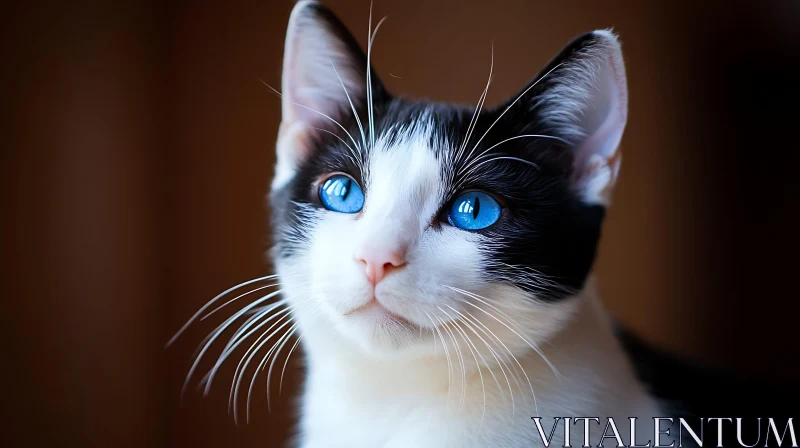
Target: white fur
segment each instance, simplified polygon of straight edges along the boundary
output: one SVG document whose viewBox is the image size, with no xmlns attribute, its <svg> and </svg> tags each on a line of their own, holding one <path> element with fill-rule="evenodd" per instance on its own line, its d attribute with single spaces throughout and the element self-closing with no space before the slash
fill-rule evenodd
<svg viewBox="0 0 800 448">
<path fill-rule="evenodd" d="M 435 231 L 429 226 L 442 200 L 440 176 L 443 168 L 428 146 L 430 127 L 422 125 L 413 134 L 401 133 L 396 147 L 385 147 L 386 138 L 378 139 L 366 171 L 366 204 L 361 216 L 321 211 L 322 217 L 309 232 L 308 251 L 277 264 L 289 302 L 296 306 L 294 316 L 302 330 L 309 370 L 302 410 L 301 433 L 303 447 L 442 447 L 533 446 L 539 435 L 530 417 L 542 416 L 546 425 L 555 416 L 615 417 L 624 424 L 629 416 L 652 417 L 656 409 L 638 384 L 604 317 L 593 305 L 590 291 L 558 303 L 542 304 L 517 288 L 488 283 L 479 278 L 480 265 L 490 262 L 478 235 L 447 227 Z M 370 300 L 372 290 L 353 252 L 363 244 L 397 244 L 409 246 L 408 265 L 390 274 L 375 290 L 382 305 L 416 325 L 414 329 L 400 325 L 379 314 L 346 315 Z M 453 323 L 458 313 L 470 314 L 503 342 L 497 343 L 461 322 L 461 332 Z M 459 294 L 447 287 L 454 285 L 485 297 L 486 303 Z M 449 367 L 436 330 L 442 331 L 454 367 Z M 560 373 L 560 379 L 528 343 L 540 349 Z M 580 443 L 583 431 L 575 425 L 572 438 Z M 515 354 L 524 370 L 524 374 L 503 348 Z M 435 328 L 428 315 L 440 318 Z M 532 398 L 528 377 L 536 395 Z M 473 307 L 458 299 L 469 299 Z M 456 343 L 462 355 L 456 356 Z"/>
<path fill-rule="evenodd" d="M 434 136 L 429 114 L 423 114 L 416 126 L 391 128 L 377 137 L 362 172 L 366 203 L 360 214 L 343 214 L 304 205 L 298 214 L 310 218 L 290 237 L 302 246 L 288 257 L 277 259 L 276 267 L 302 336 L 308 368 L 301 415 L 300 446 L 307 447 L 537 447 L 541 442 L 531 417 L 540 416 L 548 429 L 553 417 L 615 417 L 621 433 L 626 434 L 628 417 L 642 417 L 644 427 L 656 413 L 655 405 L 639 385 L 589 287 L 573 297 L 552 303 L 541 302 L 533 295 L 507 283 L 491 282 L 480 274 L 491 261 L 492 242 L 485 236 L 433 223 L 446 198 L 442 180 L 449 168 L 430 144 L 454 146 L 441 136 Z M 309 2 L 296 5 L 290 21 L 284 76 L 284 119 L 278 144 L 278 168 L 273 188 L 280 188 L 293 177 L 297 163 L 309 154 L 304 140 L 312 115 L 304 115 L 294 104 L 303 94 L 325 111 L 332 103 L 347 104 L 338 81 L 312 76 L 325 68 L 321 55 L 340 54 L 331 36 L 308 25 L 302 12 Z M 584 127 L 588 166 L 596 166 L 584 180 L 587 201 L 603 202 L 617 172 L 611 163 L 624 122 L 625 93 L 614 90 L 596 119 L 579 116 Z M 358 252 L 384 246 L 404 249 L 406 265 L 392 270 L 373 291 L 383 308 L 406 320 L 404 324 L 379 310 L 352 313 L 369 302 L 373 293 Z M 621 56 L 610 59 L 616 87 L 620 81 Z M 572 426 L 572 446 L 580 446 L 584 437 L 580 426 Z M 297 48 L 299 37 L 309 36 L 310 47 Z M 555 446 L 563 445 L 563 433 L 556 432 Z M 597 444 L 602 428 L 594 430 L 593 445 Z M 619 50 L 613 35 L 611 40 L 607 48 Z M 550 115 L 554 122 L 570 117 Z M 347 80 L 348 89 L 359 90 Z M 582 71 L 588 67 L 564 67 Z M 346 73 L 344 79 L 358 79 Z"/>
<path fill-rule="evenodd" d="M 302 404 L 301 447 L 517 447 L 540 446 L 539 438 L 530 416 L 541 416 L 547 429 L 555 416 L 615 418 L 627 440 L 627 417 L 641 417 L 639 431 L 651 435 L 650 418 L 659 415 L 655 406 L 632 375 L 629 365 L 603 317 L 593 306 L 591 293 L 586 293 L 562 308 L 544 312 L 563 315 L 573 313 L 568 324 L 548 342 L 553 345 L 541 348 L 560 373 L 559 381 L 543 360 L 530 349 L 519 356 L 519 361 L 532 382 L 536 397 L 535 405 L 524 379 L 518 385 L 512 378 L 510 394 L 499 365 L 490 361 L 480 377 L 471 356 L 465 353 L 466 383 L 461 383 L 459 365 L 455 366 L 452 383 L 448 388 L 448 365 L 439 347 L 438 356 L 430 354 L 382 356 L 367 352 L 341 333 L 322 314 L 308 320 L 302 312 L 296 315 L 303 329 L 308 363 L 308 376 Z M 580 446 L 584 436 L 581 427 L 572 426 L 572 446 Z M 515 337 L 507 332 L 501 337 L 506 344 L 515 345 Z M 553 446 L 563 446 L 563 434 L 559 428 Z M 597 445 L 602 428 L 593 428 L 593 446 Z M 499 386 L 490 378 L 490 369 L 499 380 Z M 512 414 L 511 398 L 513 393 L 515 404 Z M 461 399 L 462 386 L 465 391 L 463 405 Z M 472 336 L 477 347 L 481 343 Z"/>
</svg>

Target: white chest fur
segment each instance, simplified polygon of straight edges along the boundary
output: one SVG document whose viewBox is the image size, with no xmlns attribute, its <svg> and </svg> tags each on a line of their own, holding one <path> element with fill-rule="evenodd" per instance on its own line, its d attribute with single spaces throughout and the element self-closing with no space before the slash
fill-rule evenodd
<svg viewBox="0 0 800 448">
<path fill-rule="evenodd" d="M 629 417 L 639 417 L 637 433 L 652 434 L 652 417 L 660 416 L 655 404 L 637 381 L 603 314 L 593 303 L 593 297 L 573 298 L 581 302 L 573 320 L 541 350 L 561 374 L 558 378 L 538 354 L 532 351 L 518 360 L 530 382 L 520 372 L 515 379 L 499 368 L 475 370 L 468 368 L 462 381 L 458 359 L 453 359 L 454 369 L 448 373 L 448 364 L 442 358 L 416 361 L 368 358 L 347 342 L 322 329 L 307 328 L 305 339 L 309 371 L 303 400 L 301 423 L 301 447 L 523 447 L 542 446 L 540 435 L 531 417 L 542 416 L 542 425 L 549 436 L 554 417 L 598 417 L 603 425 L 609 417 L 614 417 L 620 433 L 627 441 Z M 571 446 L 580 446 L 584 443 L 583 423 L 570 425 Z M 563 421 L 554 433 L 553 446 L 564 446 Z M 592 445 L 597 446 L 604 428 L 596 425 L 590 431 Z M 467 365 L 474 362 L 471 354 L 465 353 L 462 360 Z M 613 440 L 608 440 L 605 445 L 614 446 Z M 531 385 L 537 401 L 532 400 Z"/>
</svg>

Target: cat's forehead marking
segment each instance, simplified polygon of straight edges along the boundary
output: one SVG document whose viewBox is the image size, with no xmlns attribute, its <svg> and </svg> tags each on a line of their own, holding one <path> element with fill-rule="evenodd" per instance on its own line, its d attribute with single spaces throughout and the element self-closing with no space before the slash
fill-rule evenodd
<svg viewBox="0 0 800 448">
<path fill-rule="evenodd" d="M 438 140 L 434 135 L 433 116 L 426 112 L 411 124 L 391 126 L 376 140 L 375 146 L 371 149 L 366 175 L 366 214 L 391 215 L 398 218 L 402 215 L 408 220 L 414 215 L 426 219 L 435 214 L 438 209 L 443 193 L 440 162 L 436 156 L 437 149 L 433 147 Z"/>
</svg>

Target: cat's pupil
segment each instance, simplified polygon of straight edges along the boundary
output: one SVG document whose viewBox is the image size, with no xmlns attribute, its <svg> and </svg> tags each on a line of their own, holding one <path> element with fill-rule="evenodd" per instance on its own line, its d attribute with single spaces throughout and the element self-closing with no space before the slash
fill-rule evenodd
<svg viewBox="0 0 800 448">
<path fill-rule="evenodd" d="M 348 195 L 349 195 L 350 189 L 350 182 L 352 182 L 348 179 L 346 180 L 342 180 L 338 181 L 342 183 L 342 189 L 340 193 L 340 198 L 341 196 L 342 200 L 346 200 Z"/>
<path fill-rule="evenodd" d="M 480 200 L 478 196 L 477 195 L 474 199 L 473 218 L 473 219 L 477 219 L 480 209 Z"/>
</svg>

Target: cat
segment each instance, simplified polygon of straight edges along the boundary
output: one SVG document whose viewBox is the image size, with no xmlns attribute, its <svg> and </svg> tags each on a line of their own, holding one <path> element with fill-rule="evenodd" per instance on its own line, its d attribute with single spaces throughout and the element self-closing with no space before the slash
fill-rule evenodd
<svg viewBox="0 0 800 448">
<path fill-rule="evenodd" d="M 300 1 L 291 12 L 286 36 L 281 89 L 282 116 L 277 143 L 277 160 L 270 195 L 274 244 L 271 254 L 291 318 L 300 332 L 308 370 L 301 402 L 298 441 L 300 447 L 541 447 L 540 433 L 532 417 L 539 417 L 547 436 L 556 417 L 614 417 L 621 434 L 628 434 L 628 417 L 639 417 L 643 428 L 660 414 L 656 403 L 638 381 L 593 290 L 590 275 L 605 212 L 621 163 L 619 146 L 627 118 L 626 74 L 618 38 L 609 30 L 593 31 L 575 39 L 515 96 L 496 108 L 484 108 L 485 89 L 476 108 L 406 99 L 388 92 L 370 65 L 372 33 L 365 53 L 330 9 L 315 1 Z M 583 425 L 573 424 L 569 434 L 572 446 L 583 445 Z M 552 446 L 565 446 L 563 428 L 553 432 Z M 590 432 L 593 447 L 600 441 L 602 427 Z"/>
</svg>

